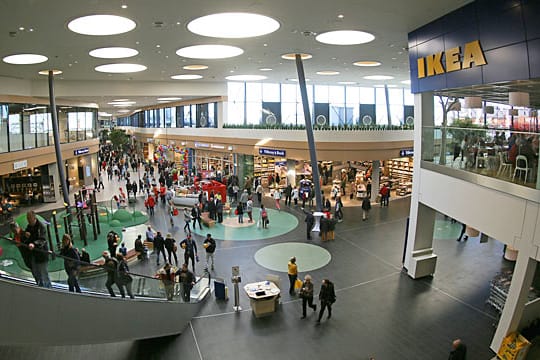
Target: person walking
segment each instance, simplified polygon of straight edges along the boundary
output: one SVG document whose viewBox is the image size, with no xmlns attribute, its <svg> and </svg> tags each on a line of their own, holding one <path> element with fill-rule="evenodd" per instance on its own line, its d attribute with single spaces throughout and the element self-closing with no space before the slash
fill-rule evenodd
<svg viewBox="0 0 540 360">
<path fill-rule="evenodd" d="M 371 208 L 371 202 L 369 197 L 367 196 L 363 198 L 361 206 L 362 210 L 362 220 L 364 221 L 368 219 L 368 215 Z"/>
<path fill-rule="evenodd" d="M 313 216 L 313 211 L 308 211 L 310 212 L 306 212 L 306 216 L 305 220 L 306 224 L 306 229 L 307 239 L 310 240 L 311 240 L 311 232 L 313 228 L 315 221 L 314 214 Z"/>
<path fill-rule="evenodd" d="M 468 240 L 468 234 L 467 236 L 466 231 L 467 225 L 464 223 L 462 223 L 462 228 L 459 236 L 456 241 L 460 242 L 463 237 L 463 240 L 466 241 Z"/>
<path fill-rule="evenodd" d="M 172 301 L 174 297 L 174 293 L 175 279 L 177 275 L 172 269 L 171 263 L 165 263 L 164 267 L 157 272 L 158 276 L 162 282 L 165 290 L 167 300 Z"/>
<path fill-rule="evenodd" d="M 294 205 L 297 206 L 298 204 L 299 195 L 299 191 L 298 187 L 296 187 L 292 189 L 292 195 L 291 195 L 293 202 L 294 200 Z"/>
<path fill-rule="evenodd" d="M 292 256 L 294 257 L 291 257 L 288 263 L 288 276 L 290 284 L 289 293 L 291 295 L 295 295 L 295 290 L 294 286 L 298 275 L 298 268 L 296 262 L 296 257 Z"/>
<path fill-rule="evenodd" d="M 255 191 L 257 195 L 257 198 L 259 205 L 262 203 L 263 188 L 262 184 L 260 182 L 257 186 Z"/>
<path fill-rule="evenodd" d="M 113 284 L 116 284 L 120 288 L 116 281 L 117 279 L 117 267 L 118 263 L 116 258 L 110 256 L 110 254 L 107 250 L 103 252 L 104 263 L 103 267 L 107 274 L 107 280 L 105 286 L 108 290 L 111 297 L 115 297 L 116 296 L 112 287 Z"/>
<path fill-rule="evenodd" d="M 94 185 L 94 189 L 98 191 L 99 192 L 98 184 L 98 180 L 97 177 L 94 177 L 93 180 Z"/>
<path fill-rule="evenodd" d="M 190 302 L 190 293 L 195 283 L 195 278 L 194 273 L 190 272 L 186 263 L 183 263 L 181 270 L 177 274 L 180 279 L 182 298 L 184 302 Z"/>
<path fill-rule="evenodd" d="M 201 217 L 201 211 L 199 205 L 199 203 L 196 203 L 192 209 L 191 211 L 191 215 L 193 219 L 193 227 L 195 230 L 197 222 L 199 223 L 199 227 L 201 231 L 202 230 Z"/>
<path fill-rule="evenodd" d="M 267 210 L 265 209 L 264 205 L 261 204 L 260 215 L 261 226 L 266 229 L 268 226 L 269 222 Z"/>
<path fill-rule="evenodd" d="M 317 309 L 317 305 L 313 303 L 313 295 L 314 289 L 311 276 L 309 275 L 305 275 L 303 285 L 299 293 L 299 294 L 302 299 L 302 319 L 306 318 L 306 311 L 307 305 L 314 310 L 314 313 Z"/>
<path fill-rule="evenodd" d="M 189 261 L 191 258 L 192 263 L 193 273 L 195 273 L 195 260 L 196 258 L 198 262 L 198 255 L 196 243 L 192 240 L 191 234 L 188 234 L 186 238 L 180 243 L 181 248 L 185 249 L 184 250 L 184 263 L 188 265 L 189 265 Z"/>
<path fill-rule="evenodd" d="M 31 265 L 30 269 L 37 285 L 41 287 L 51 288 L 51 283 L 48 272 L 49 250 L 45 233 L 45 226 L 38 220 L 34 211 L 31 210 L 27 212 L 27 220 L 28 224 L 25 230 L 23 241 L 30 251 L 30 259 Z"/>
<path fill-rule="evenodd" d="M 78 277 L 80 266 L 80 257 L 78 252 L 73 246 L 70 234 L 64 234 L 62 241 L 62 247 L 60 253 L 64 258 L 64 267 L 65 271 L 68 276 L 67 282 L 70 292 L 75 292 L 82 293 L 78 282 Z"/>
<path fill-rule="evenodd" d="M 98 192 L 100 188 L 104 190 L 104 186 L 102 173 L 100 171 L 98 179 L 99 180 L 98 183 Z"/>
<path fill-rule="evenodd" d="M 135 298 L 132 292 L 132 285 L 133 279 L 129 273 L 129 268 L 127 263 L 123 255 L 117 252 L 116 257 L 118 262 L 117 269 L 117 278 L 116 282 L 120 292 L 122 298 L 125 298 L 125 294 L 124 287 L 125 287 L 128 295 L 131 299 Z"/>
<path fill-rule="evenodd" d="M 206 252 L 206 269 L 211 268 L 211 270 L 214 270 L 214 255 L 216 248 L 216 243 L 211 234 L 207 234 L 207 236 L 203 243 L 203 247 L 205 248 Z M 211 261 L 211 266 L 210 263 L 210 259 Z"/>
<path fill-rule="evenodd" d="M 342 213 L 343 204 L 340 196 L 338 196 L 336 197 L 335 206 L 335 213 L 334 215 L 338 222 L 342 222 L 343 220 L 343 211 Z"/>
<path fill-rule="evenodd" d="M 238 204 L 234 213 L 238 215 L 238 223 L 242 224 L 243 223 L 243 219 L 244 207 L 242 202 L 238 202 Z"/>
<path fill-rule="evenodd" d="M 191 216 L 191 212 L 187 209 L 189 208 L 184 208 L 184 212 L 183 210 L 184 216 L 184 220 L 185 224 L 183 229 L 185 233 L 191 234 L 190 223 L 192 219 Z"/>
<path fill-rule="evenodd" d="M 168 257 L 168 262 L 172 264 L 172 256 L 174 256 L 174 258 L 176 266 L 178 266 L 178 261 L 176 251 L 176 242 L 171 233 L 167 233 L 164 244 L 167 251 Z"/>
<path fill-rule="evenodd" d="M 252 223 L 253 221 L 253 214 L 252 216 L 253 210 L 253 201 L 251 196 L 250 196 L 247 201 L 246 206 L 246 211 L 248 215 L 249 218 L 248 223 Z"/>
<path fill-rule="evenodd" d="M 149 215 L 152 216 L 154 216 L 155 201 L 154 197 L 150 194 L 149 194 L 145 204 L 149 211 Z"/>
<path fill-rule="evenodd" d="M 286 188 L 285 191 L 285 205 L 290 207 L 291 203 L 292 191 L 292 187 L 290 183 L 289 183 Z"/>
<path fill-rule="evenodd" d="M 281 193 L 279 189 L 275 189 L 273 193 L 273 197 L 275 201 L 275 205 L 279 212 L 280 210 L 280 205 Z"/>
<path fill-rule="evenodd" d="M 217 219 L 218 223 L 222 223 L 223 221 L 223 202 L 220 200 L 218 200 L 216 204 Z"/>
<path fill-rule="evenodd" d="M 462 341 L 461 339 L 455 339 L 452 343 L 452 349 L 449 355 L 449 356 L 448 360 L 466 360 L 467 347 L 466 346 Z"/>
<path fill-rule="evenodd" d="M 320 324 L 321 319 L 323 315 L 325 309 L 328 308 L 328 314 L 327 319 L 330 319 L 332 315 L 332 304 L 335 302 L 336 298 L 334 289 L 334 285 L 331 281 L 327 279 L 323 279 L 321 287 L 319 294 L 320 308 L 319 316 L 318 317 L 317 324 Z"/>
<path fill-rule="evenodd" d="M 167 258 L 165 252 L 165 240 L 162 235 L 161 232 L 158 231 L 154 238 L 153 243 L 153 247 L 156 253 L 157 259 L 157 266 L 161 265 L 160 264 L 159 260 L 160 258 L 160 254 L 162 254 L 164 263 L 167 263 Z"/>
</svg>

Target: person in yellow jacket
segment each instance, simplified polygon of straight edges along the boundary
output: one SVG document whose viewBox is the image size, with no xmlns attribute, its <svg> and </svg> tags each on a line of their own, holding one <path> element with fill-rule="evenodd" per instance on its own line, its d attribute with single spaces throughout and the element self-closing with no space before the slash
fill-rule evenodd
<svg viewBox="0 0 540 360">
<path fill-rule="evenodd" d="M 298 275 L 298 269 L 296 263 L 296 259 L 293 255 L 293 257 L 291 257 L 289 262 L 288 265 L 288 275 L 290 283 L 290 287 L 289 292 L 290 296 L 295 294 L 295 290 L 294 286 Z"/>
</svg>

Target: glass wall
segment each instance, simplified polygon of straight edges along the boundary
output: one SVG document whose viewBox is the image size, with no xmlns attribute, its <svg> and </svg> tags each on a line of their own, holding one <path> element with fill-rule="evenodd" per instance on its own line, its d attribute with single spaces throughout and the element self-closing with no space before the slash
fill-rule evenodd
<svg viewBox="0 0 540 360">
<path fill-rule="evenodd" d="M 228 82 L 228 120 L 225 126 L 246 125 L 268 125 L 281 124 L 285 126 L 296 126 L 305 124 L 299 84 L 252 83 Z M 372 124 L 388 125 L 388 118 L 385 92 L 385 88 L 374 88 L 350 86 L 308 85 L 306 87 L 312 122 L 318 119 L 317 126 L 342 126 L 365 125 L 361 121 L 361 115 L 360 104 L 371 106 L 377 110 L 368 115 L 375 118 Z M 414 105 L 414 98 L 409 89 L 395 88 L 389 91 L 389 102 L 391 114 L 391 125 L 404 125 L 404 105 Z M 280 104 L 279 109 L 275 109 L 271 104 Z"/>
<path fill-rule="evenodd" d="M 48 106 L 44 105 L 5 103 L 0 104 L 0 152 L 8 152 L 47 146 L 53 145 L 52 116 Z M 72 107 L 58 106 L 58 115 L 59 135 L 61 143 L 72 142 L 95 138 L 97 133 L 97 109 Z"/>
</svg>

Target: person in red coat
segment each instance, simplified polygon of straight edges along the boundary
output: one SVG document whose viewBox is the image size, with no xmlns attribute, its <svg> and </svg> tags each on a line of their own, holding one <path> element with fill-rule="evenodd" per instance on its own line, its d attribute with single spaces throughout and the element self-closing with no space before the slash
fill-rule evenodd
<svg viewBox="0 0 540 360">
<path fill-rule="evenodd" d="M 146 206 L 148 210 L 150 215 L 153 216 L 154 214 L 155 200 L 153 196 L 151 195 L 150 194 L 145 202 L 145 206 Z"/>
</svg>

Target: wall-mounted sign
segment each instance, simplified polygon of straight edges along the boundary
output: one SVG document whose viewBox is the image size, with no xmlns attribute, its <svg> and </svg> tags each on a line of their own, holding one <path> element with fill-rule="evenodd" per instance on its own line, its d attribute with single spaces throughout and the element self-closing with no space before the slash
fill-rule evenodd
<svg viewBox="0 0 540 360">
<path fill-rule="evenodd" d="M 474 66 L 479 66 L 486 65 L 487 63 L 479 40 L 474 40 L 464 45 L 463 54 L 461 51 L 461 47 L 456 47 L 431 55 L 417 59 L 418 71 L 418 79 L 446 73 L 464 69 L 468 69 Z"/>
<path fill-rule="evenodd" d="M 194 145 L 196 148 L 209 148 L 210 146 L 210 144 L 205 143 L 195 142 Z"/>
<path fill-rule="evenodd" d="M 85 154 L 89 153 L 89 148 L 87 147 L 83 148 L 75 149 L 74 151 L 74 155 L 76 156 Z"/>
<path fill-rule="evenodd" d="M 412 149 L 403 149 L 401 150 L 400 151 L 400 157 L 412 157 L 414 154 L 414 150 Z"/>
<path fill-rule="evenodd" d="M 214 149 L 225 149 L 225 146 L 224 145 L 212 144 L 209 146 Z"/>
<path fill-rule="evenodd" d="M 259 154 L 265 156 L 274 156 L 285 157 L 286 155 L 286 151 L 284 150 L 273 149 L 263 148 L 259 148 Z"/>
<path fill-rule="evenodd" d="M 26 168 L 27 166 L 27 160 L 21 160 L 23 161 L 18 161 L 13 163 L 13 170 L 17 170 L 19 169 Z"/>
</svg>

